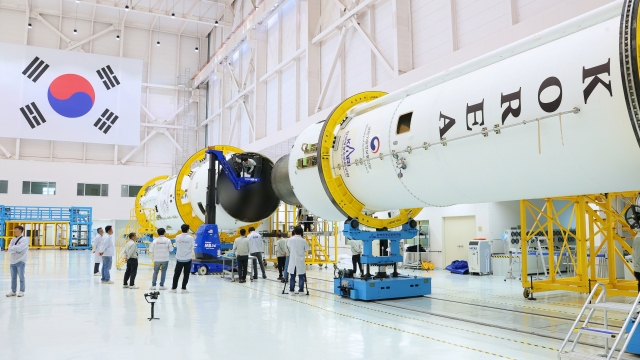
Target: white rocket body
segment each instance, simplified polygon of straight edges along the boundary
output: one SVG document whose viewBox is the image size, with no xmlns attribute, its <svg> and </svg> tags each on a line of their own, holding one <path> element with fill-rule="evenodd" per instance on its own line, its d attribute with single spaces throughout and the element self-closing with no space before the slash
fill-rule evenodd
<svg viewBox="0 0 640 360">
<path fill-rule="evenodd" d="M 176 182 L 177 178 L 174 176 L 148 190 L 146 194 L 140 198 L 140 207 L 156 209 L 156 228 L 166 228 L 168 233 L 173 233 L 178 231 L 184 222 L 180 215 L 176 204 L 175 193 Z M 193 174 L 183 182 L 183 190 L 188 190 L 189 197 L 194 213 L 201 221 L 205 221 L 205 217 L 198 205 L 198 201 L 205 207 L 207 189 L 209 162 L 204 162 L 203 164 L 193 169 Z M 216 223 L 221 231 L 232 231 L 240 227 L 249 224 L 232 218 L 220 205 L 216 205 Z"/>
<path fill-rule="evenodd" d="M 363 105 L 354 109 L 356 114 L 335 132 L 337 143 L 331 151 L 331 161 L 334 175 L 340 175 L 349 191 L 371 213 L 396 209 L 538 198 L 636 190 L 640 188 L 640 150 L 636 120 L 631 117 L 627 103 L 628 91 L 621 65 L 621 18 L 610 13 L 602 20 L 603 12 L 585 15 L 583 21 L 593 24 L 578 30 L 567 31 L 571 24 L 547 30 L 563 32 L 550 41 L 529 40 L 529 48 L 514 55 L 507 49 L 495 52 L 498 59 L 486 65 L 470 63 L 464 66 L 478 68 L 456 77 L 438 74 L 425 89 L 405 96 L 386 95 L 392 100 L 370 110 Z M 303 144 L 317 144 L 322 127 L 321 123 L 310 126 L 298 137 L 289 158 L 289 178 L 296 196 L 302 205 L 316 215 L 328 220 L 338 221 L 346 219 L 326 191 L 317 167 L 296 169 L 296 161 L 306 155 L 301 151 Z M 412 112 L 409 132 L 397 134 L 399 117 Z M 578 107 L 580 113 L 552 117 L 538 122 L 537 118 L 568 111 Z M 502 129 L 499 135 L 492 131 L 494 125 L 506 126 L 524 122 L 528 124 Z M 455 138 L 479 132 L 487 128 L 488 136 L 479 135 L 461 139 Z M 403 170 L 391 153 L 398 152 L 398 159 L 407 167 Z M 440 138 L 455 139 L 443 146 Z M 623 6 L 618 2 L 618 14 Z"/>
</svg>

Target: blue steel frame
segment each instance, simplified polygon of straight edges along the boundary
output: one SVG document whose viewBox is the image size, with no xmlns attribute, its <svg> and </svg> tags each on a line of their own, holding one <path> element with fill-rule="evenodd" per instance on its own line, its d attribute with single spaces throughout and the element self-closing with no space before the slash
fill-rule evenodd
<svg viewBox="0 0 640 360">
<path fill-rule="evenodd" d="M 68 249 L 91 249 L 92 211 L 92 207 L 51 207 L 29 206 L 8 206 L 0 205 L 0 236 L 6 236 L 6 221 L 42 221 L 69 222 L 69 232 L 70 236 Z M 77 241 L 86 240 L 86 245 L 73 245 L 74 234 Z"/>
<path fill-rule="evenodd" d="M 363 240 L 363 253 L 361 257 L 362 264 L 377 265 L 388 265 L 404 261 L 403 260 L 400 250 L 400 240 L 414 238 L 417 234 L 418 228 L 411 228 L 409 223 L 403 224 L 400 231 L 363 231 L 358 228 L 353 228 L 349 220 L 344 224 L 343 231 L 343 235 L 347 238 L 353 240 Z M 375 240 L 389 240 L 389 256 L 373 256 L 372 249 L 372 242 Z"/>
<path fill-rule="evenodd" d="M 238 177 L 235 172 L 234 168 L 229 163 L 225 157 L 222 151 L 216 150 L 206 150 L 206 154 L 210 154 L 216 158 L 222 168 L 222 169 L 233 184 L 235 189 L 238 190 L 243 187 L 250 184 L 257 183 L 260 181 L 258 178 L 250 178 Z"/>
</svg>

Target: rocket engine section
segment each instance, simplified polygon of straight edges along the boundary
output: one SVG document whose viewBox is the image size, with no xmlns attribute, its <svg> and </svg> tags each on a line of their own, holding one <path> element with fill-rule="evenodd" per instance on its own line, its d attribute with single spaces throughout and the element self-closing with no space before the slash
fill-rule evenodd
<svg viewBox="0 0 640 360">
<path fill-rule="evenodd" d="M 297 138 L 286 167 L 278 162 L 274 171 L 280 178 L 287 171 L 291 194 L 282 200 L 295 199 L 311 212 L 327 220 L 340 221 L 346 218 L 358 218 L 360 222 L 374 227 L 397 226 L 424 207 L 636 190 L 640 187 L 640 108 L 637 95 L 640 88 L 636 26 L 638 19 L 638 0 L 615 2 L 390 94 L 370 92 L 354 95 L 335 108 L 327 120 L 309 127 Z M 381 222 L 374 219 L 374 212 L 404 209 L 402 218 Z"/>
<path fill-rule="evenodd" d="M 217 171 L 218 201 L 216 208 L 216 222 L 220 231 L 234 231 L 240 227 L 264 220 L 278 208 L 279 200 L 272 189 L 271 180 L 271 175 L 274 164 L 271 160 L 257 153 L 230 153 L 225 155 L 227 161 L 235 167 L 235 170 L 241 177 L 244 171 L 249 176 L 261 179 L 258 183 L 248 185 L 236 190 L 228 176 L 221 170 Z M 209 162 L 205 160 L 204 149 L 193 156 L 183 167 L 179 174 L 164 181 L 142 189 L 143 195 L 139 197 L 139 206 L 143 208 L 151 208 L 156 210 L 155 224 L 157 228 L 164 227 L 168 233 L 178 233 L 183 222 L 189 224 L 194 231 L 205 221 L 206 198 L 208 189 L 208 178 Z M 243 165 L 243 159 L 249 159 L 250 165 Z"/>
</svg>

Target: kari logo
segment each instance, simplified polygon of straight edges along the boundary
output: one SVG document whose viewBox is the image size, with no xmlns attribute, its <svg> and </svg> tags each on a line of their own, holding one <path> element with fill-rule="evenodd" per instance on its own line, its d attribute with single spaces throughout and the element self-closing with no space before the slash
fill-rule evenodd
<svg viewBox="0 0 640 360">
<path fill-rule="evenodd" d="M 84 77 L 74 74 L 65 74 L 58 77 L 51 82 L 48 91 L 48 100 L 51 107 L 55 112 L 64 117 L 69 118 L 78 118 L 88 113 L 93 107 L 95 100 L 95 93 L 92 85 Z"/>
<path fill-rule="evenodd" d="M 379 152 L 380 148 L 380 141 L 378 137 L 376 136 L 372 138 L 370 142 L 370 149 L 372 150 L 372 154 L 375 154 Z"/>
<path fill-rule="evenodd" d="M 350 165 L 350 158 L 351 154 L 355 151 L 355 148 L 350 145 L 351 139 L 346 139 L 344 146 L 344 151 L 343 156 L 344 160 L 344 164 L 349 165 Z"/>
</svg>

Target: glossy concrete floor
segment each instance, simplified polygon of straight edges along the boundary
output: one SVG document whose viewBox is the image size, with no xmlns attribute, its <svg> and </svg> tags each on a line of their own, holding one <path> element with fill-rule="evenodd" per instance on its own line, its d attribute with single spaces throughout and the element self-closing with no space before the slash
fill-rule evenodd
<svg viewBox="0 0 640 360">
<path fill-rule="evenodd" d="M 268 279 L 244 284 L 233 283 L 218 276 L 191 276 L 188 294 L 162 292 L 156 307 L 156 315 L 160 320 L 148 321 L 150 309 L 143 296 L 150 285 L 152 269 L 141 265 L 137 280 L 138 290 L 122 289 L 123 270 L 113 270 L 114 285 L 101 285 L 99 277 L 91 276 L 92 257 L 89 251 L 31 251 L 26 270 L 27 286 L 25 298 L 0 298 L 0 359 L 231 359 L 250 358 L 273 359 L 492 359 L 554 359 L 558 348 L 584 300 L 584 295 L 560 292 L 537 294 L 537 302 L 523 300 L 520 282 L 491 276 L 477 277 L 453 275 L 443 271 L 429 272 L 433 279 L 433 294 L 427 297 L 368 303 L 339 298 L 331 294 L 332 269 L 309 267 L 310 296 L 282 295 L 282 287 L 273 268 L 269 266 Z M 5 294 L 10 286 L 8 255 L 0 252 L 0 290 Z M 597 347 L 583 346 L 586 352 L 598 353 Z M 168 275 L 172 276 L 173 260 Z"/>
</svg>

